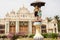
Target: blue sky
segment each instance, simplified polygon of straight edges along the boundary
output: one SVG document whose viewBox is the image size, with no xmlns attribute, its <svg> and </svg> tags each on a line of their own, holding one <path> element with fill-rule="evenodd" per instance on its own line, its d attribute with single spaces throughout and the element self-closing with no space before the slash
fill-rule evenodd
<svg viewBox="0 0 60 40">
<path fill-rule="evenodd" d="M 34 2 L 36 0 L 0 0 L 0 18 L 2 18 L 7 14 L 5 13 L 12 11 L 13 9 L 16 13 L 19 9 L 19 8 L 23 6 L 23 5 L 27 8 L 29 8 L 27 9 L 31 12 L 33 12 L 33 8 L 34 9 L 31 5 L 30 7 L 30 3 Z M 59 15 L 60 17 L 60 0 L 42 0 L 40 1 L 46 2 L 45 6 L 44 6 L 41 8 L 42 12 L 42 18 L 49 17 L 54 17 L 55 15 Z"/>
</svg>

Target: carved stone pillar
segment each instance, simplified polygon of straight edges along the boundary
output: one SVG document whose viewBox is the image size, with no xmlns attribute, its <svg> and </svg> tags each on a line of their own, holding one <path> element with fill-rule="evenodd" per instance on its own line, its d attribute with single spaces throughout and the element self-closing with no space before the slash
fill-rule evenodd
<svg viewBox="0 0 60 40">
<path fill-rule="evenodd" d="M 32 21 L 29 21 L 28 29 L 29 31 L 28 30 L 29 34 L 32 34 Z"/>
<path fill-rule="evenodd" d="M 5 34 L 8 34 L 9 32 L 9 21 L 6 21 L 5 24 Z"/>
<path fill-rule="evenodd" d="M 16 21 L 16 33 L 20 32 L 19 31 L 19 21 Z"/>
</svg>

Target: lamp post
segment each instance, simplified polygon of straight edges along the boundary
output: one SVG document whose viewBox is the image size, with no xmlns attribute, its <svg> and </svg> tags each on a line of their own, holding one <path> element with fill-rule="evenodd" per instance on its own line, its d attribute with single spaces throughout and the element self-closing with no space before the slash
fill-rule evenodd
<svg viewBox="0 0 60 40">
<path fill-rule="evenodd" d="M 36 16 L 37 18 L 34 23 L 33 25 L 36 27 L 36 33 L 34 37 L 34 40 L 43 40 L 44 37 L 42 36 L 40 32 L 40 28 L 42 23 L 41 20 L 42 22 L 41 18 L 42 14 L 41 13 L 41 7 L 45 5 L 45 2 L 42 2 L 38 0 L 34 1 L 36 2 L 31 3 L 31 7 L 32 6 L 35 8 L 34 11 L 35 18 Z"/>
</svg>

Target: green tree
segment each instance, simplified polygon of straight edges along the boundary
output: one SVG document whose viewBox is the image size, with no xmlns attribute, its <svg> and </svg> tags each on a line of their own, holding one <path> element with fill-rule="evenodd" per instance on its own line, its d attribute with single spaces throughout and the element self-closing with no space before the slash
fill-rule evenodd
<svg viewBox="0 0 60 40">
<path fill-rule="evenodd" d="M 58 26 L 58 30 L 60 33 L 60 19 L 58 18 L 60 18 L 58 15 L 54 16 L 55 19 L 56 17 L 56 19 L 58 23 L 57 22 Z"/>
<path fill-rule="evenodd" d="M 59 21 L 59 16 L 57 15 L 53 17 L 56 18 L 57 21 Z"/>
<path fill-rule="evenodd" d="M 49 22 L 53 19 L 51 17 L 47 17 L 48 22 Z"/>
</svg>

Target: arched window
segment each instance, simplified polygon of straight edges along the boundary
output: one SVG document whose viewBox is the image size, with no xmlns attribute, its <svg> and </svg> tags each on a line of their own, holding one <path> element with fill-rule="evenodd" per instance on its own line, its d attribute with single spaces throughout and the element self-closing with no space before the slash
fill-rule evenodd
<svg viewBox="0 0 60 40">
<path fill-rule="evenodd" d="M 0 34 L 4 34 L 5 32 L 5 25 L 0 25 Z"/>
<path fill-rule="evenodd" d="M 15 21 L 11 21 L 9 22 L 10 26 L 15 26 L 16 24 L 16 22 Z"/>
<path fill-rule="evenodd" d="M 46 25 L 42 25 L 41 28 L 41 32 L 43 33 L 47 33 L 46 29 Z"/>
<path fill-rule="evenodd" d="M 56 26 L 56 24 L 53 25 Z"/>
</svg>

